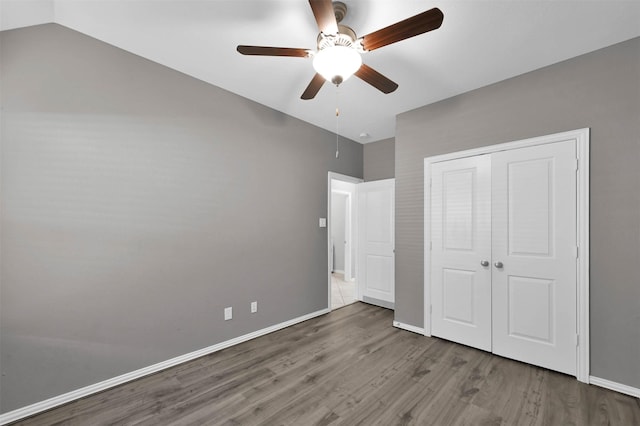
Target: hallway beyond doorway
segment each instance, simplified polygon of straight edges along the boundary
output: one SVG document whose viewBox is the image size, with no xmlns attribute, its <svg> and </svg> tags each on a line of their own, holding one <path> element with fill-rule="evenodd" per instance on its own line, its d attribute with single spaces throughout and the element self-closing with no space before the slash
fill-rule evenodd
<svg viewBox="0 0 640 426">
<path fill-rule="evenodd" d="M 355 282 L 351 281 L 345 281 L 342 273 L 335 272 L 331 274 L 331 294 L 332 304 L 331 309 L 336 309 L 350 304 L 356 302 L 355 293 Z"/>
</svg>

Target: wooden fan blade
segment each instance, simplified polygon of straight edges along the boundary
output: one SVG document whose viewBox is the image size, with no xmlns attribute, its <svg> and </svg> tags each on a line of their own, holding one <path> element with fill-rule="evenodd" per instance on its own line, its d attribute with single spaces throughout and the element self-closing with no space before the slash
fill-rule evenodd
<svg viewBox="0 0 640 426">
<path fill-rule="evenodd" d="M 409 38 L 434 30 L 440 27 L 443 21 L 443 13 L 439 8 L 434 8 L 371 33 L 363 37 L 362 43 L 365 50 L 369 51 Z"/>
<path fill-rule="evenodd" d="M 358 71 L 355 72 L 354 75 L 364 81 L 386 94 L 390 93 L 394 91 L 398 88 L 398 84 L 389 79 L 365 64 L 362 64 Z"/>
<path fill-rule="evenodd" d="M 329 34 L 334 35 L 338 33 L 338 28 L 332 3 L 332 0 L 309 0 L 310 5 L 317 23 L 320 32 L 329 35 Z"/>
<path fill-rule="evenodd" d="M 309 100 L 314 98 L 324 84 L 325 80 L 320 74 L 316 73 L 315 75 L 301 96 L 301 99 L 305 100 Z"/>
<path fill-rule="evenodd" d="M 244 55 L 275 56 L 300 57 L 308 57 L 311 51 L 307 49 L 293 48 L 272 47 L 254 46 L 238 45 L 236 50 L 240 53 Z"/>
</svg>

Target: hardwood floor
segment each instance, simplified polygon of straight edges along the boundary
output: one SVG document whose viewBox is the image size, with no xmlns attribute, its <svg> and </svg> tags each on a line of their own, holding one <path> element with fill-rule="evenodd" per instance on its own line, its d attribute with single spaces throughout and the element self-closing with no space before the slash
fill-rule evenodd
<svg viewBox="0 0 640 426">
<path fill-rule="evenodd" d="M 69 404 L 15 424 L 28 425 L 390 425 L 640 425 L 640 400 L 597 387 L 580 383 L 574 378 L 503 358 L 481 351 L 435 338 L 428 338 L 392 327 L 392 311 L 358 302 L 328 314 Z"/>
</svg>

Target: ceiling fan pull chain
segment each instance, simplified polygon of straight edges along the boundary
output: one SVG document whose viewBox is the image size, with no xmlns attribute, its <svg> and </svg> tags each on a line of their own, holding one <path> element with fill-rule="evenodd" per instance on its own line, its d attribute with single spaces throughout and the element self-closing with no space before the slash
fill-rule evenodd
<svg viewBox="0 0 640 426">
<path fill-rule="evenodd" d="M 339 119 L 339 86 L 336 86 L 336 152 L 335 154 L 336 160 L 339 156 L 339 132 L 338 134 L 339 128 L 338 129 Z"/>
</svg>

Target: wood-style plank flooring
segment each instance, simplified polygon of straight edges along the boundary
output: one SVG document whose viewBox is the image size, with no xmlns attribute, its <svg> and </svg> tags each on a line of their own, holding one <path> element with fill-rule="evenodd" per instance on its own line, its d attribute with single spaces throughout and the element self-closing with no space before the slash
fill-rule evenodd
<svg viewBox="0 0 640 426">
<path fill-rule="evenodd" d="M 574 378 L 439 339 L 426 337 L 392 327 L 393 313 L 388 310 L 358 302 L 325 315 L 83 399 L 17 423 L 23 425 L 473 425 L 640 425 L 640 403 L 638 399 L 579 382 Z"/>
</svg>

